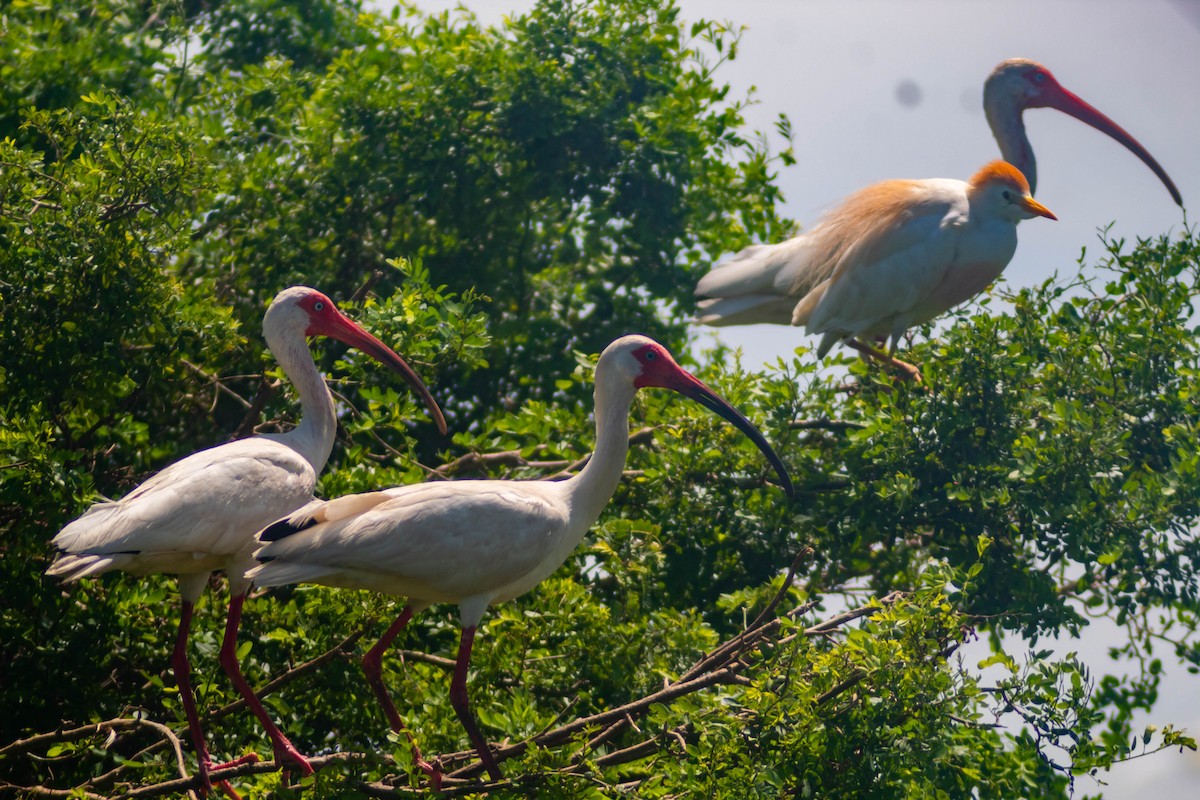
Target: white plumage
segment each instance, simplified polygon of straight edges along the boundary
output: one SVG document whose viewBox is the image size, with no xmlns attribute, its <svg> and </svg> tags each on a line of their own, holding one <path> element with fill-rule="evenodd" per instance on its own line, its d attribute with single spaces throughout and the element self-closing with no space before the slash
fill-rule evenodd
<svg viewBox="0 0 1200 800">
<path fill-rule="evenodd" d="M 231 598 L 220 663 L 270 735 L 278 765 L 286 761 L 311 774 L 311 767 L 274 724 L 242 676 L 236 660 L 236 633 L 245 596 L 250 584 L 243 574 L 251 564 L 257 530 L 311 501 L 316 480 L 332 449 L 336 427 L 333 400 L 313 361 L 305 336 L 325 335 L 354 346 L 400 373 L 419 393 L 444 433 L 446 423 L 427 388 L 399 356 L 342 314 L 324 294 L 305 287 L 293 287 L 280 293 L 266 312 L 262 329 L 268 345 L 299 392 L 304 418 L 292 432 L 257 436 L 202 450 L 163 469 L 116 502 L 98 502 L 56 535 L 52 543 L 60 552 L 46 574 L 70 581 L 116 569 L 139 575 L 168 572 L 179 576 L 183 610 L 172 660 L 197 754 L 203 790 L 211 789 L 209 774 L 213 767 L 206 748 L 190 684 L 186 644 L 193 608 L 213 571 L 224 570 L 229 581 Z"/>
<path fill-rule="evenodd" d="M 395 730 L 404 729 L 378 673 L 381 654 L 411 616 L 436 601 L 459 605 L 463 636 L 451 691 L 452 702 L 486 768 L 497 780 L 501 774 L 468 706 L 465 683 L 473 634 L 487 607 L 527 592 L 560 567 L 600 515 L 620 481 L 627 454 L 629 408 L 638 387 L 667 387 L 694 399 L 733 423 L 756 443 L 774 467 L 789 494 L 792 486 L 782 462 L 751 423 L 696 379 L 681 369 L 662 346 L 643 336 L 626 336 L 612 343 L 599 358 L 595 381 L 596 450 L 582 471 L 564 482 L 491 480 L 426 483 L 313 503 L 263 531 L 256 558 L 262 563 L 248 574 L 263 587 L 306 581 L 344 588 L 365 588 L 408 598 L 408 607 L 364 660 L 364 669 Z M 419 758 L 418 763 L 438 782 L 438 772 Z"/>
<path fill-rule="evenodd" d="M 333 500 L 321 507 L 326 521 L 270 544 L 258 555 L 271 561 L 254 572 L 262 586 L 306 581 L 347 588 L 362 588 L 426 601 L 477 604 L 481 608 L 519 596 L 547 578 L 568 556 L 594 520 L 570 518 L 568 482 L 516 482 L 497 480 L 429 483 L 340 498 L 357 501 L 352 512 L 342 517 Z M 303 511 L 289 518 L 293 526 L 305 525 Z M 492 531 L 504 531 L 504 535 L 481 536 L 481 525 Z M 396 556 L 402 538 L 403 558 Z"/>
<path fill-rule="evenodd" d="M 1037 215 L 1054 218 L 1050 211 L 1032 199 L 1022 174 L 1006 162 L 996 161 L 984 167 L 968 182 L 947 179 L 882 181 L 851 196 L 810 232 L 773 248 L 760 246 L 753 253 L 713 270 L 702 278 L 695 291 L 702 296 L 698 321 L 712 325 L 782 322 L 784 309 L 791 305 L 787 322 L 823 336 L 817 352 L 822 357 L 837 341 L 850 337 L 892 337 L 893 345 L 909 327 L 929 320 L 982 291 L 1001 273 L 1015 252 L 1017 222 Z M 765 293 L 766 286 L 780 292 L 782 296 Z"/>
<path fill-rule="evenodd" d="M 249 567 L 254 538 L 246 533 L 246 525 L 260 522 L 259 527 L 311 500 L 316 478 L 315 467 L 287 444 L 256 436 L 199 452 L 159 471 L 119 501 L 96 503 L 53 538 L 53 545 L 62 552 L 48 573 L 69 581 L 115 569 L 139 575 L 205 573 L 222 570 L 239 562 Z M 234 569 L 233 582 L 241 580 L 241 573 Z"/>
</svg>

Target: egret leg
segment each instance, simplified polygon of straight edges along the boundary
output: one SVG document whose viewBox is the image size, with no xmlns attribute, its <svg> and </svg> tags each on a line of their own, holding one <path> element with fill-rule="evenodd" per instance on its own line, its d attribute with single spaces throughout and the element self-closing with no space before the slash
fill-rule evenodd
<svg viewBox="0 0 1200 800">
<path fill-rule="evenodd" d="M 923 377 L 918 367 L 898 359 L 884 350 L 877 348 L 853 338 L 849 338 L 844 341 L 848 346 L 867 357 L 888 365 L 902 372 L 906 378 L 917 383 L 923 383 Z"/>
<path fill-rule="evenodd" d="M 464 727 L 484 766 L 493 780 L 502 780 L 503 776 L 470 708 L 466 684 L 466 680 L 473 643 L 477 626 L 463 627 L 460 641 L 460 645 L 450 692 L 451 703 Z"/>
<path fill-rule="evenodd" d="M 220 653 L 220 663 L 238 691 L 264 728 L 272 742 L 276 766 L 285 771 L 288 763 L 298 766 L 302 776 L 312 775 L 313 769 L 307 760 L 292 744 L 275 724 L 241 672 L 236 654 L 237 646 L 237 636 L 246 592 L 241 592 L 231 597 L 224 636 Z"/>
<path fill-rule="evenodd" d="M 411 605 L 406 605 L 399 616 L 378 641 L 363 657 L 362 664 L 367 681 L 384 710 L 392 730 L 398 733 L 402 733 L 408 738 L 415 764 L 428 775 L 435 791 L 441 791 L 441 771 L 424 759 L 414 737 L 404 724 L 390 696 L 382 676 L 382 656 L 413 616 L 415 611 Z"/>
</svg>

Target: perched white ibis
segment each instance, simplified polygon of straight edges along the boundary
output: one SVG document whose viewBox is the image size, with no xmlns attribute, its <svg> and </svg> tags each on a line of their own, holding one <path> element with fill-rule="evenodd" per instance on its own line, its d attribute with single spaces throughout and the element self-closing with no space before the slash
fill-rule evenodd
<svg viewBox="0 0 1200 800">
<path fill-rule="evenodd" d="M 809 232 L 780 243 L 747 247 L 706 274 L 696 286 L 700 312 L 696 321 L 713 326 L 756 324 L 808 325 L 809 331 L 828 332 L 808 316 L 835 274 L 858 273 L 880 283 L 877 289 L 901 292 L 891 304 L 927 304 L 935 315 L 983 290 L 1005 268 L 1013 253 L 1010 233 L 991 250 L 976 236 L 978 264 L 969 270 L 960 258 L 957 268 L 923 262 L 923 252 L 941 253 L 954 232 L 937 229 L 939 181 L 886 181 L 852 195 Z M 1022 113 L 1027 108 L 1054 107 L 1104 132 L 1132 151 L 1160 177 L 1177 203 L 1183 202 L 1171 179 L 1144 147 L 1113 121 L 1061 86 L 1045 67 L 1025 59 L 1010 59 L 997 66 L 984 85 L 985 112 L 1004 159 L 1025 175 L 1031 195 L 1036 185 L 1036 162 L 1024 128 Z M 947 276 L 959 288 L 927 286 L 931 274 L 940 269 L 951 269 Z M 857 311 L 836 312 L 827 304 L 816 320 L 825 320 Z M 846 294 L 836 293 L 838 304 L 848 301 Z M 960 200 L 964 191 L 962 183 L 955 182 Z M 923 290 L 930 293 L 925 299 L 915 295 Z M 968 226 L 956 229 L 960 234 L 972 228 Z M 916 187 L 928 187 L 928 192 L 917 192 Z M 915 187 L 912 192 L 902 191 L 903 186 Z M 944 298 L 958 296 L 951 304 Z M 883 332 L 895 335 L 894 327 Z"/>
<path fill-rule="evenodd" d="M 595 373 L 596 449 L 582 471 L 563 482 L 486 480 L 427 483 L 315 502 L 265 529 L 259 537 L 263 545 L 254 555 L 262 563 L 247 574 L 257 585 L 270 586 L 306 582 L 345 588 L 361 588 L 407 597 L 407 604 L 397 620 L 363 659 L 364 671 L 394 730 L 403 731 L 403 724 L 382 680 L 381 663 L 383 653 L 414 614 L 438 601 L 458 604 L 462 633 L 450 694 L 452 704 L 488 772 L 496 780 L 502 776 L 469 707 L 465 681 L 476 629 L 487 607 L 527 592 L 558 569 L 600 515 L 620 481 L 628 449 L 628 417 L 634 394 L 642 387 L 667 387 L 695 400 L 733 423 L 763 451 L 790 495 L 793 489 L 786 468 L 758 430 L 740 413 L 676 363 L 666 349 L 647 337 L 632 335 L 615 340 L 602 352 Z M 414 743 L 416 762 L 438 783 L 440 776 L 432 766 L 422 761 Z"/>
<path fill-rule="evenodd" d="M 307 336 L 323 335 L 353 346 L 401 374 L 422 398 L 443 434 L 447 430 L 441 411 L 420 378 L 396 353 L 341 313 L 327 296 L 309 287 L 292 287 L 281 292 L 265 313 L 262 330 L 268 346 L 296 388 L 304 411 L 301 423 L 289 433 L 260 435 L 203 450 L 166 467 L 116 502 L 96 503 L 54 537 L 52 544 L 61 551 L 46 573 L 70 581 L 116 569 L 135 574 L 178 573 L 183 608 L 172 663 L 197 755 L 204 792 L 212 789 L 209 774 L 214 767 L 208 754 L 191 687 L 186 644 L 194 607 L 213 570 L 226 571 L 231 597 L 220 662 L 270 736 L 277 765 L 293 764 L 305 774 L 313 772 L 307 761 L 279 731 L 241 674 L 236 656 L 236 638 L 243 602 L 250 583 L 243 575 L 252 562 L 256 533 L 269 523 L 313 500 L 316 479 L 331 453 L 336 431 L 335 406 L 305 340 Z M 224 782 L 221 788 L 236 796 Z"/>
<path fill-rule="evenodd" d="M 801 292 L 781 287 L 778 295 L 769 295 L 773 313 L 822 337 L 817 354 L 822 358 L 837 341 L 851 337 L 891 337 L 894 345 L 909 327 L 928 321 L 985 289 L 1002 272 L 1016 250 L 1016 223 L 1035 216 L 1056 217 L 1032 197 L 1023 175 L 1007 162 L 993 161 L 966 182 L 952 179 L 894 180 L 875 184 L 849 197 L 811 232 L 772 248 L 793 266 L 811 266 L 829 277 Z M 720 298 L 701 302 L 700 322 L 721 325 L 752 310 L 773 284 L 762 279 L 783 277 L 784 269 L 769 277 L 756 263 L 734 262 L 711 272 L 700 281 L 696 292 Z M 919 371 L 860 341 L 849 342 L 865 354 L 893 364 L 919 379 Z"/>
<path fill-rule="evenodd" d="M 1013 58 L 999 63 L 985 81 L 983 104 L 987 120 L 1004 159 L 1018 168 L 1027 179 L 1033 194 L 1037 184 L 1036 161 L 1024 128 L 1023 111 L 1032 108 L 1053 108 L 1069 115 L 1103 132 L 1130 150 L 1158 176 L 1178 205 L 1183 206 L 1182 197 L 1167 173 L 1141 144 L 1116 123 L 1076 95 L 1064 88 L 1046 67 L 1029 59 Z"/>
</svg>

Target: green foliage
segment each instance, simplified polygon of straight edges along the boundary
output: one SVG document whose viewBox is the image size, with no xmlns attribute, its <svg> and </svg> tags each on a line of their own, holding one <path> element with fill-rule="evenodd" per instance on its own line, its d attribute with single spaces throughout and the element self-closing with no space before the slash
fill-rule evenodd
<svg viewBox="0 0 1200 800">
<path fill-rule="evenodd" d="M 774 210 L 779 196 L 770 171 L 777 158 L 741 132 L 741 108 L 697 61 L 703 38 L 724 42 L 735 34 L 713 24 L 685 32 L 673 7 L 640 1 L 590 3 L 547 2 L 498 31 L 483 28 L 469 16 L 424 16 L 400 6 L 389 20 L 364 15 L 356 47 L 339 50 L 326 71 L 310 71 L 277 59 L 264 59 L 232 71 L 214 68 L 192 101 L 205 119 L 223 181 L 205 225 L 218 235 L 205 238 L 184 268 L 189 277 L 222 273 L 217 290 L 243 304 L 258 280 L 354 285 L 388 253 L 417 258 L 455 293 L 476 289 L 492 299 L 491 332 L 502 345 L 489 348 L 488 368 L 456 373 L 454 389 L 478 411 L 499 397 L 548 397 L 540 376 L 569 370 L 571 350 L 597 352 L 618 335 L 637 329 L 679 344 L 683 325 L 658 313 L 661 298 L 690 302 L 690 287 L 709 255 L 743 245 L 750 235 L 777 236 L 788 228 Z"/>
<path fill-rule="evenodd" d="M 125 0 L 91 4 L 54 2 L 50 0 L 19 0 L 5 4 L 0 22 L 0 137 L 13 137 L 42 149 L 46 143 L 28 129 L 22 129 L 23 114 L 31 110 L 53 111 L 77 107 L 82 96 L 109 90 L 122 97 L 135 98 L 142 107 L 154 107 L 162 99 L 154 79 L 156 68 L 171 59 L 164 48 L 172 43 L 171 28 L 158 30 L 163 39 L 139 35 L 143 27 L 151 24 L 146 5 Z"/>
<path fill-rule="evenodd" d="M 0 751 L 6 782 L 111 794 L 172 779 L 178 768 L 151 721 L 182 730 L 183 716 L 168 663 L 178 599 L 168 578 L 109 575 L 64 588 L 44 579 L 50 537 L 99 496 L 120 496 L 173 459 L 236 434 L 287 429 L 296 406 L 257 334 L 263 309 L 277 291 L 296 282 L 319 287 L 411 362 L 447 412 L 453 437 L 440 438 L 408 392 L 366 360 L 322 344 L 316 356 L 339 401 L 339 441 L 318 490 L 325 497 L 436 478 L 542 478 L 573 468 L 590 451 L 593 356 L 613 337 L 636 329 L 656 336 L 763 429 L 792 469 L 801 497 L 787 503 L 758 451 L 707 410 L 664 391 L 638 395 L 627 476 L 595 530 L 550 580 L 486 617 L 475 650 L 469 690 L 487 736 L 536 744 L 502 762 L 511 784 L 491 796 L 797 797 L 1062 797 L 1121 760 L 1195 744 L 1182 730 L 1133 722 L 1157 705 L 1165 652 L 1197 670 L 1198 369 L 1194 312 L 1200 244 L 1192 231 L 1128 246 L 1116 240 L 1075 275 L 964 308 L 941 332 L 910 344 L 929 389 L 910 387 L 861 362 L 821 372 L 805 349 L 764 374 L 746 373 L 728 351 L 688 357 L 684 324 L 694 280 L 720 253 L 789 234 L 773 172 L 792 159 L 743 127 L 743 103 L 716 80 L 722 61 L 736 56 L 738 30 L 710 22 L 684 23 L 673 6 L 648 0 L 548 1 L 492 30 L 465 13 L 428 16 L 402 5 L 385 18 L 352 3 L 10 3 L 0 45 L 0 543 L 0 744 L 91 722 L 114 734 L 57 734 Z M 238 654 L 253 685 L 287 676 L 265 703 L 302 751 L 333 759 L 309 783 L 311 797 L 404 794 L 421 783 L 405 738 L 387 732 L 358 657 L 400 609 L 392 598 L 302 585 L 248 602 Z M 466 742 L 447 695 L 458 622 L 453 609 L 437 605 L 410 624 L 385 662 L 386 679 L 425 752 L 452 761 Z M 1095 617 L 1122 625 L 1136 674 L 1120 680 L 1095 663 L 1025 647 L 1080 629 Z M 201 709 L 220 709 L 237 696 L 216 665 L 225 599 L 218 582 L 198 612 L 191 646 Z M 244 711 L 216 711 L 206 724 L 213 754 L 232 756 L 267 745 Z M 284 794 L 278 772 L 235 778 L 246 796 Z M 792 588 L 779 575 L 807 547 L 813 551 Z M 961 653 L 980 634 L 994 651 L 981 665 Z M 630 703 L 618 719 L 567 728 Z"/>
</svg>

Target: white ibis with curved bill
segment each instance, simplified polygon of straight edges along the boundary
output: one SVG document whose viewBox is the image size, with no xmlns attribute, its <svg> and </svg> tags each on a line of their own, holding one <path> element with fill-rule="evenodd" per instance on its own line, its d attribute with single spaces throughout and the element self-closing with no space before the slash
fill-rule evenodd
<svg viewBox="0 0 1200 800">
<path fill-rule="evenodd" d="M 564 562 L 603 511 L 621 479 L 628 448 L 628 418 L 634 394 L 642 387 L 666 387 L 693 399 L 733 423 L 759 447 L 778 474 L 782 486 L 790 495 L 794 491 L 785 466 L 753 424 L 696 378 L 679 367 L 666 349 L 645 336 L 629 335 L 612 342 L 600 356 L 595 373 L 596 448 L 584 469 L 565 481 L 476 480 L 417 484 L 314 503 L 266 528 L 259 537 L 263 545 L 254 555 L 261 563 L 247 574 L 259 586 L 273 586 L 303 582 L 372 590 L 408 598 L 401 615 L 363 659 L 364 671 L 394 730 L 401 732 L 404 726 L 383 682 L 380 666 L 384 652 L 414 614 L 437 602 L 458 604 L 462 630 L 450 694 L 451 702 L 480 758 L 493 780 L 502 775 L 470 709 L 465 685 L 476 628 L 488 606 L 515 598 L 536 586 Z M 416 762 L 440 786 L 440 772 L 422 759 L 414 743 Z"/>
<path fill-rule="evenodd" d="M 985 81 L 983 103 L 986 118 L 1001 151 L 1002 158 L 1017 167 L 1026 177 L 1034 194 L 1037 183 L 1036 159 L 1025 131 L 1023 110 L 1035 108 L 1053 108 L 1096 128 L 1124 146 L 1152 170 L 1166 187 L 1175 203 L 1183 207 L 1181 194 L 1167 173 L 1137 140 L 1104 114 L 1062 86 L 1046 67 L 1030 59 L 1012 58 L 999 63 Z"/>
<path fill-rule="evenodd" d="M 192 690 L 186 645 L 194 607 L 213 571 L 224 570 L 229 582 L 231 598 L 219 662 L 270 735 L 277 766 L 293 765 L 309 775 L 313 768 L 279 730 L 241 674 L 236 655 L 236 638 L 243 602 L 251 583 L 243 575 L 252 562 L 256 533 L 271 522 L 312 501 L 316 479 L 331 453 L 336 433 L 335 404 L 306 344 L 306 336 L 327 336 L 361 350 L 402 375 L 423 400 L 441 432 L 447 431 L 444 417 L 425 384 L 401 357 L 342 313 L 326 295 L 308 287 L 292 287 L 279 293 L 264 315 L 263 334 L 269 348 L 297 390 L 303 411 L 301 423 L 289 433 L 259 435 L 200 451 L 166 467 L 118 501 L 97 503 L 57 534 L 51 542 L 60 552 L 46 574 L 71 581 L 117 569 L 134 574 L 173 573 L 179 576 L 182 610 L 172 663 L 198 759 L 203 791 L 211 790 L 210 772 L 215 769 L 207 750 Z M 226 782 L 221 788 L 236 797 Z M 255 755 L 232 763 L 258 759 Z"/>
<path fill-rule="evenodd" d="M 787 325 L 805 324 L 799 305 L 840 269 L 849 270 L 859 263 L 885 263 L 883 256 L 905 251 L 909 260 L 920 260 L 920 248 L 936 247 L 947 240 L 931 233 L 923 239 L 931 218 L 921 212 L 921 201 L 914 197 L 912 207 L 897 206 L 887 201 L 897 195 L 893 190 L 900 182 L 888 181 L 864 189 L 847 200 L 810 231 L 780 243 L 746 247 L 702 277 L 694 291 L 700 299 L 697 322 L 715 327 L 765 323 Z M 1140 143 L 1109 118 L 1061 86 L 1045 67 L 1027 59 L 1010 59 L 996 66 L 984 85 L 985 114 L 1005 160 L 1022 172 L 1032 195 L 1036 186 L 1036 161 L 1025 131 L 1022 114 L 1026 108 L 1050 107 L 1062 111 L 1102 131 L 1132 151 L 1161 179 L 1177 204 L 1183 200 L 1167 173 Z M 1005 246 L 986 256 L 977 275 L 991 277 L 956 301 L 961 302 L 982 289 L 1004 269 L 1013 253 Z M 914 215 L 910 224 L 895 216 L 881 221 L 870 218 L 873 213 L 892 211 Z M 937 270 L 937 266 L 919 266 L 914 269 Z M 934 181 L 902 182 L 933 185 Z M 946 310 L 954 304 L 937 303 Z"/>
<path fill-rule="evenodd" d="M 850 337 L 892 337 L 892 348 L 909 327 L 926 322 L 984 290 L 1003 271 L 1015 252 L 1017 222 L 1036 216 L 1056 218 L 1030 195 L 1027 182 L 1015 166 L 994 160 L 968 181 L 945 179 L 884 181 L 850 196 L 809 233 L 773 247 L 789 264 L 830 276 L 807 290 L 774 285 L 756 265 L 732 263 L 707 274 L 696 289 L 711 298 L 700 302 L 699 322 L 716 325 L 737 324 L 769 302 L 780 318 L 787 312 L 789 323 L 822 335 L 817 357 L 823 357 L 835 342 Z M 917 369 L 859 340 L 850 338 L 847 343 L 866 355 L 891 364 L 919 381 Z M 772 277 L 786 276 L 782 269 Z"/>
</svg>

